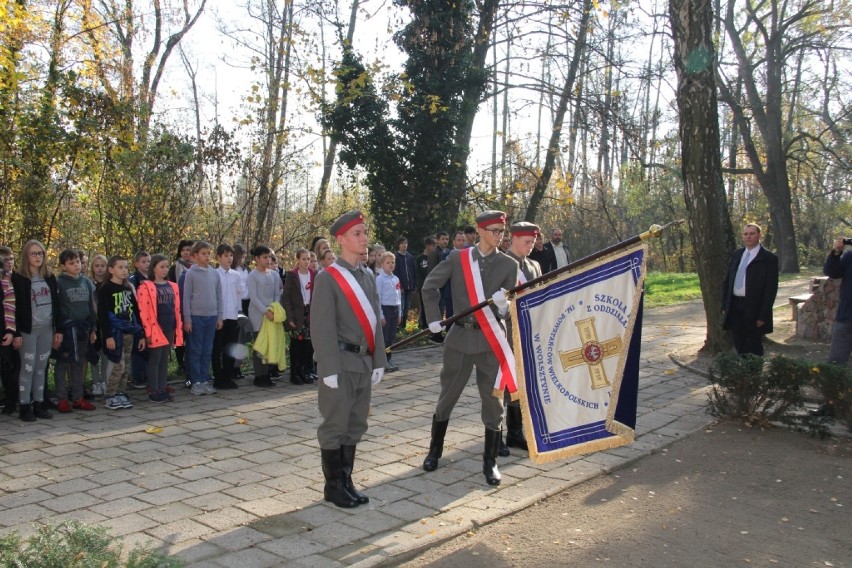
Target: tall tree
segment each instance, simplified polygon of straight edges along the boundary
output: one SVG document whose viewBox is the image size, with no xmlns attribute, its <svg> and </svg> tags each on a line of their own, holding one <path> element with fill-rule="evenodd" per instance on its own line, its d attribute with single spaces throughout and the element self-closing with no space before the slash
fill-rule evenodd
<svg viewBox="0 0 852 568">
<path fill-rule="evenodd" d="M 576 28 L 576 38 L 573 48 L 573 53 L 555 112 L 549 141 L 546 152 L 545 161 L 530 198 L 525 219 L 531 222 L 535 219 L 555 168 L 560 149 L 560 143 L 565 115 L 574 90 L 575 82 L 580 64 L 586 49 L 588 31 L 590 24 L 592 5 L 592 0 L 584 0 L 581 8 L 581 13 Z"/>
<path fill-rule="evenodd" d="M 750 167 L 734 171 L 754 175 L 768 201 L 781 272 L 792 273 L 799 272 L 797 239 L 793 216 L 793 198 L 788 169 L 789 153 L 796 136 L 787 117 L 796 107 L 795 100 L 797 84 L 793 77 L 797 54 L 821 45 L 824 34 L 835 26 L 826 21 L 832 11 L 828 3 L 818 0 L 781 1 L 777 0 L 744 0 L 740 3 L 730 0 L 720 18 L 734 57 L 730 64 L 719 66 L 719 97 L 729 108 L 741 139 Z M 738 86 L 742 84 L 742 95 L 738 96 Z"/>
<path fill-rule="evenodd" d="M 725 273 L 727 256 L 734 244 L 721 173 L 720 139 L 714 70 L 715 52 L 713 41 L 711 0 L 669 0 L 669 10 L 674 42 L 674 62 L 677 75 L 677 88 L 676 95 L 679 113 L 679 126 L 684 194 L 697 271 L 699 276 L 707 321 L 707 335 L 704 348 L 712 353 L 718 352 L 729 344 L 722 328 L 721 306 L 722 278 Z"/>
</svg>

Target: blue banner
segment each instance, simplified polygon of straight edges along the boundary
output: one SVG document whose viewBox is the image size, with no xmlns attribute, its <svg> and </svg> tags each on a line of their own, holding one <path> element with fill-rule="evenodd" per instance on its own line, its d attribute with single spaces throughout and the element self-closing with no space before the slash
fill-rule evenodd
<svg viewBox="0 0 852 568">
<path fill-rule="evenodd" d="M 641 337 L 642 289 L 645 273 L 645 244 L 637 243 L 530 290 L 519 293 L 511 304 L 513 324 L 513 340 L 524 426 L 531 460 L 540 463 L 632 443 L 635 429 Z"/>
</svg>

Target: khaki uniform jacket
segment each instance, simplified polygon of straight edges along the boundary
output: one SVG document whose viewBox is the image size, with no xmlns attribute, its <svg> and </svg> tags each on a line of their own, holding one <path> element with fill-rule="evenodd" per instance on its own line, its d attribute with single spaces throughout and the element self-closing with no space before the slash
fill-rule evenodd
<svg viewBox="0 0 852 568">
<path fill-rule="evenodd" d="M 506 254 L 518 262 L 521 270 L 528 281 L 529 281 L 542 275 L 542 271 L 538 262 L 527 257 L 520 259 L 510 250 Z M 507 318 L 507 333 L 510 345 L 514 345 L 514 341 L 512 335 L 512 323 L 511 318 Z"/>
<path fill-rule="evenodd" d="M 522 259 L 518 258 L 510 249 L 506 254 L 517 262 L 518 262 L 520 268 L 527 280 L 529 281 L 542 275 L 542 270 L 540 264 L 534 260 L 530 259 L 529 257 L 525 257 Z"/>
<path fill-rule="evenodd" d="M 373 369 L 386 367 L 387 361 L 381 325 L 377 325 L 374 331 L 375 351 L 371 356 L 342 351 L 338 343 L 342 342 L 366 347 L 368 343 L 351 305 L 332 275 L 323 269 L 315 278 L 311 306 L 310 330 L 314 351 L 314 358 L 317 362 L 317 375 L 322 378 L 339 374 L 343 371 L 355 373 L 371 373 Z M 340 267 L 351 272 L 361 286 L 373 309 L 377 322 L 382 321 L 375 279 L 373 272 L 361 266 L 354 267 L 339 257 L 335 262 Z"/>
<path fill-rule="evenodd" d="M 467 254 L 468 249 L 452 250 L 446 261 L 438 264 L 427 277 L 422 288 L 422 297 L 426 309 L 427 323 L 442 320 L 438 305 L 441 287 L 449 280 L 451 287 L 454 313 L 460 313 L 469 309 L 471 305 L 460 259 L 460 254 Z M 498 250 L 483 258 L 478 248 L 474 248 L 474 259 L 478 260 L 479 264 L 485 300 L 489 299 L 494 293 L 503 288 L 509 290 L 517 285 L 518 262 Z M 476 354 L 490 351 L 491 349 L 480 329 L 471 329 L 453 324 L 444 342 L 445 348 L 451 348 L 466 354 Z M 466 322 L 475 322 L 475 315 L 471 315 L 459 321 Z M 482 309 L 492 309 L 497 316 L 497 310 L 493 305 Z"/>
</svg>

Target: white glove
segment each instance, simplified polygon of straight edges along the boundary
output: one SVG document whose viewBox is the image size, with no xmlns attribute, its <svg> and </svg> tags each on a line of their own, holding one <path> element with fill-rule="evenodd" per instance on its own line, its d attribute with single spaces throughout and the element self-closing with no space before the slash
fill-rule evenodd
<svg viewBox="0 0 852 568">
<path fill-rule="evenodd" d="M 322 380 L 327 387 L 334 389 L 338 389 L 338 375 L 334 374 L 323 378 Z"/>
<path fill-rule="evenodd" d="M 371 381 L 372 385 L 378 385 L 381 381 L 385 372 L 385 368 L 375 368 L 372 372 Z"/>
<path fill-rule="evenodd" d="M 443 328 L 440 322 L 436 321 L 436 322 L 429 323 L 428 327 L 430 331 L 434 334 L 437 334 L 442 332 Z"/>
<path fill-rule="evenodd" d="M 500 315 L 505 315 L 508 309 L 509 302 L 506 296 L 506 292 L 503 288 L 495 292 L 491 299 L 493 303 L 498 309 Z"/>
</svg>

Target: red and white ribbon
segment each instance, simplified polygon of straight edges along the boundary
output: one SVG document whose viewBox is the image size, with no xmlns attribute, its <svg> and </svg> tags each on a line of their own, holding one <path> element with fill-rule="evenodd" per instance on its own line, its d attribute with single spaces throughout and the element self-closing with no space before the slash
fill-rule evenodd
<svg viewBox="0 0 852 568">
<path fill-rule="evenodd" d="M 378 321 L 372 305 L 367 298 L 363 290 L 350 271 L 332 263 L 326 268 L 339 286 L 353 310 L 365 336 L 371 353 L 375 353 L 375 337 Z"/>
<path fill-rule="evenodd" d="M 494 386 L 495 396 L 503 396 L 504 389 L 508 389 L 510 395 L 515 395 L 517 388 L 515 373 L 515 359 L 507 339 L 490 306 L 473 313 L 489 345 L 497 358 L 499 364 Z M 478 264 L 478 260 L 474 259 L 474 247 L 470 247 L 460 254 L 461 265 L 469 297 L 470 305 L 474 306 L 486 300 Z"/>
</svg>

